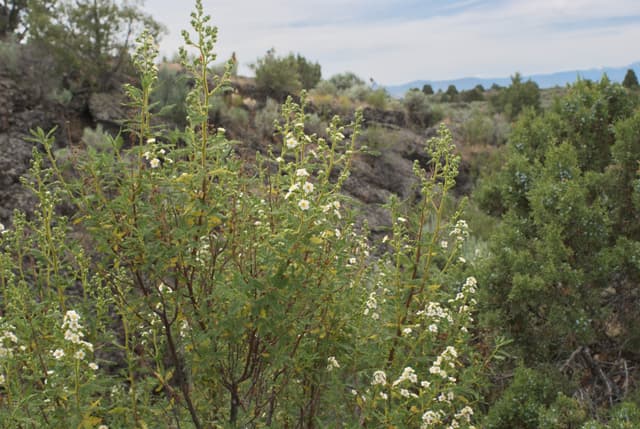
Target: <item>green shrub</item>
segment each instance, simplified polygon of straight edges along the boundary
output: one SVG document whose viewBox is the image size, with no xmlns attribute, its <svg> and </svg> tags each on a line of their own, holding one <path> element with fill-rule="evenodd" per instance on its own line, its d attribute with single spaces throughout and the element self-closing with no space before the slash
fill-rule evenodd
<svg viewBox="0 0 640 429">
<path fill-rule="evenodd" d="M 297 94 L 303 89 L 311 89 L 321 80 L 321 66 L 317 63 L 311 63 L 302 56 L 290 54 L 285 57 L 277 57 L 273 48 L 267 52 L 265 56 L 258 59 L 252 66 L 255 72 L 256 78 L 256 86 L 266 97 L 270 97 L 279 101 L 283 101 L 287 95 L 292 95 Z"/>
<path fill-rule="evenodd" d="M 554 401 L 563 390 L 562 386 L 561 375 L 549 369 L 543 370 L 536 370 L 520 366 L 516 370 L 511 383 L 498 400 L 490 409 L 483 423 L 483 427 L 487 429 L 540 429 L 540 417 Z"/>
<path fill-rule="evenodd" d="M 371 89 L 367 94 L 364 99 L 365 102 L 376 109 L 383 110 L 387 107 L 389 96 L 384 88 L 380 88 L 376 89 Z"/>
<path fill-rule="evenodd" d="M 428 128 L 442 119 L 433 109 L 428 97 L 423 92 L 417 91 L 408 91 L 405 95 L 402 101 L 407 113 L 407 117 L 410 124 L 421 129 Z"/>
<path fill-rule="evenodd" d="M 630 89 L 636 89 L 640 88 L 640 84 L 634 70 L 632 69 L 628 69 L 623 80 L 622 85 L 624 87 Z"/>
<path fill-rule="evenodd" d="M 638 315 L 627 305 L 609 296 L 607 289 L 630 304 L 638 299 L 630 286 L 640 280 L 640 267 L 635 263 L 640 247 L 640 226 L 631 220 L 638 216 L 636 180 L 640 158 L 640 111 L 622 87 L 605 79 L 599 83 L 577 82 L 550 112 L 539 114 L 531 110 L 522 114 L 510 137 L 503 167 L 483 179 L 484 205 L 495 213 L 503 213 L 502 222 L 491 241 L 492 256 L 487 260 L 482 271 L 487 284 L 483 317 L 498 329 L 509 332 L 529 362 L 538 359 L 547 361 L 567 356 L 580 345 L 601 344 L 609 350 L 634 350 L 640 342 L 637 332 Z M 607 329 L 613 322 L 622 328 L 617 334 Z"/>
<path fill-rule="evenodd" d="M 151 95 L 151 102 L 157 103 L 158 115 L 170 121 L 182 129 L 186 124 L 187 119 L 186 104 L 186 98 L 189 91 L 187 76 L 165 65 L 160 67 L 158 74 L 158 80 Z"/>
<path fill-rule="evenodd" d="M 351 87 L 365 85 L 365 82 L 358 76 L 351 72 L 345 72 L 347 73 L 337 74 L 331 77 L 328 81 L 336 87 L 340 91 L 345 91 L 351 88 Z"/>
<path fill-rule="evenodd" d="M 636 403 L 630 402 L 623 402 L 612 409 L 605 424 L 595 420 L 587 422 L 580 429 L 633 429 L 639 427 L 640 423 L 640 409 Z"/>
<path fill-rule="evenodd" d="M 516 73 L 511 79 L 511 85 L 503 89 L 499 89 L 498 93 L 492 96 L 489 100 L 491 105 L 495 111 L 505 114 L 510 120 L 514 120 L 521 112 L 527 108 L 531 108 L 535 110 L 540 110 L 540 91 L 538 85 L 534 82 L 530 80 L 523 82 L 520 74 Z"/>
<path fill-rule="evenodd" d="M 505 144 L 510 131 L 510 127 L 509 123 L 505 121 L 501 115 L 493 115 L 477 107 L 472 107 L 470 114 L 463 122 L 461 128 L 461 132 L 465 143 L 473 145 L 500 146 Z"/>
<path fill-rule="evenodd" d="M 254 126 L 260 137 L 269 139 L 273 137 L 275 130 L 275 123 L 280 117 L 280 105 L 272 99 L 268 98 L 264 107 L 257 112 L 254 119 Z"/>
<path fill-rule="evenodd" d="M 26 181 L 40 201 L 32 220 L 17 213 L 11 229 L 0 228 L 0 339 L 1 422 L 8 427 L 193 427 L 420 427 L 471 427 L 483 368 L 473 345 L 472 327 L 477 281 L 465 274 L 457 255 L 470 233 L 458 207 L 449 218 L 444 210 L 459 167 L 450 133 L 444 128 L 425 146 L 431 160 L 427 171 L 415 166 L 422 196 L 414 207 L 391 200 L 388 207 L 393 224 L 385 241 L 391 252 L 372 260 L 366 230 L 356 226 L 355 213 L 348 208 L 340 191 L 349 174 L 363 115 L 347 126 L 335 117 L 328 126 L 327 139 L 305 134 L 304 92 L 299 105 L 288 98 L 277 126 L 278 154 L 257 155 L 255 166 L 246 166 L 222 128 L 211 122 L 211 107 L 226 84 L 224 77 L 210 87 L 207 74 L 215 57 L 211 51 L 216 35 L 198 0 L 192 21 L 201 58 L 185 67 L 196 79 L 187 99 L 187 129 L 169 134 L 153 127 L 148 98 L 157 79 L 155 41 L 146 33 L 134 56 L 142 87 L 125 86 L 135 116 L 128 125 L 134 144 L 125 148 L 121 140 L 110 140 L 110 148 L 95 150 L 92 145 L 79 159 L 73 180 L 62 176 L 53 153 L 53 132 L 36 131 L 33 138 L 45 148 L 46 164 L 41 151 L 34 151 L 34 164 Z M 71 199 L 77 210 L 72 221 L 55 213 L 61 199 Z"/>
</svg>

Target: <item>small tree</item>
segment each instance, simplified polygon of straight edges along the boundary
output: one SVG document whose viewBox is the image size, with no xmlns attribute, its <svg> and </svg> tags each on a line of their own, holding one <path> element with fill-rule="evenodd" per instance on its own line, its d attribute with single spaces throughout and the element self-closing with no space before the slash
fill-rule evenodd
<svg viewBox="0 0 640 429">
<path fill-rule="evenodd" d="M 523 82 L 521 74 L 517 72 L 511 79 L 511 86 L 500 91 L 490 99 L 491 106 L 498 112 L 505 113 L 507 117 L 511 120 L 515 119 L 526 107 L 530 107 L 536 110 L 540 109 L 540 91 L 538 85 L 534 82 L 530 80 Z"/>
<path fill-rule="evenodd" d="M 422 92 L 426 95 L 433 95 L 434 93 L 434 91 L 432 85 L 428 84 L 424 84 L 422 88 Z"/>
<path fill-rule="evenodd" d="M 365 83 L 363 79 L 362 79 L 352 72 L 347 72 L 345 73 L 337 74 L 331 77 L 329 80 L 338 90 L 343 91 L 357 85 L 364 85 Z"/>
<path fill-rule="evenodd" d="M 640 87 L 635 71 L 632 69 L 628 69 L 625 76 L 622 84 L 625 88 L 632 89 L 636 89 Z"/>
<path fill-rule="evenodd" d="M 114 0 L 59 0 L 50 8 L 43 7 L 41 2 L 33 2 L 39 6 L 30 13 L 27 19 L 30 40 L 54 54 L 58 61 L 58 65 L 62 72 L 79 72 L 84 83 L 93 87 L 104 88 L 112 84 L 112 77 L 122 70 L 127 63 L 132 40 L 146 27 L 155 38 L 163 31 L 162 26 L 137 6 L 126 2 Z"/>
<path fill-rule="evenodd" d="M 256 84 L 259 90 L 267 97 L 282 101 L 289 95 L 298 93 L 303 89 L 311 89 L 321 80 L 321 66 L 317 63 L 311 63 L 304 56 L 290 54 L 285 57 L 277 57 L 273 48 L 266 52 L 265 56 L 258 59 L 251 67 L 255 70 L 256 80 Z"/>
</svg>

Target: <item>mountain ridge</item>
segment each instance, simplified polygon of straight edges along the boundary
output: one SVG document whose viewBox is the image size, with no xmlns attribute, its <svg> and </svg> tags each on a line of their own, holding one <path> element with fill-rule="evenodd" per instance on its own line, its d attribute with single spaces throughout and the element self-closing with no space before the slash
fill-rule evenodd
<svg viewBox="0 0 640 429">
<path fill-rule="evenodd" d="M 604 67 L 579 70 L 573 70 L 542 74 L 522 75 L 524 81 L 531 80 L 535 82 L 542 88 L 550 88 L 558 86 L 564 86 L 574 82 L 579 78 L 591 80 L 599 80 L 605 73 L 613 82 L 622 82 L 628 69 L 634 70 L 637 75 L 640 75 L 640 60 L 626 66 L 618 67 Z M 511 77 L 484 78 L 472 77 L 466 77 L 457 79 L 443 80 L 417 80 L 402 84 L 396 85 L 389 85 L 383 86 L 392 96 L 401 97 L 411 88 L 416 88 L 420 89 L 426 84 L 430 84 L 435 92 L 440 90 L 445 91 L 449 85 L 455 85 L 458 90 L 468 90 L 473 88 L 478 85 L 482 85 L 486 90 L 494 84 L 502 86 L 508 86 L 511 82 Z"/>
</svg>

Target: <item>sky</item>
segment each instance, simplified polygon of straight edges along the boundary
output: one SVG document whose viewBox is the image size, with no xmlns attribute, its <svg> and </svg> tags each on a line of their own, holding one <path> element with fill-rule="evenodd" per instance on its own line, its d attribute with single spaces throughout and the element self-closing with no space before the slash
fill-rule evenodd
<svg viewBox="0 0 640 429">
<path fill-rule="evenodd" d="M 223 0 L 203 0 L 205 13 L 211 15 L 213 24 L 218 27 L 218 43 L 216 49 L 220 61 L 227 60 L 235 51 L 239 64 L 239 74 L 252 75 L 250 64 L 274 47 L 278 55 L 299 53 L 308 59 L 321 64 L 323 77 L 327 78 L 335 74 L 350 71 L 367 80 L 371 78 L 381 85 L 393 85 L 418 80 L 442 80 L 466 77 L 507 77 L 518 71 L 524 75 L 603 67 L 621 67 L 640 60 L 640 51 L 635 48 L 640 37 L 640 0 Z M 145 0 L 144 9 L 166 26 L 169 32 L 160 41 L 161 53 L 170 57 L 182 43 L 180 31 L 187 28 L 195 0 Z"/>
</svg>

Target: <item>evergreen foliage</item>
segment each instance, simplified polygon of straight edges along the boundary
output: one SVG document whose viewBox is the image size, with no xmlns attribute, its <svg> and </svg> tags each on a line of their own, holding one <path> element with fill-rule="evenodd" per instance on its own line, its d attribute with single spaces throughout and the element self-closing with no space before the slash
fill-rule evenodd
<svg viewBox="0 0 640 429">
<path fill-rule="evenodd" d="M 277 57 L 274 49 L 270 49 L 265 56 L 258 59 L 252 66 L 255 72 L 256 84 L 265 97 L 269 97 L 282 102 L 289 95 L 295 95 L 304 89 L 310 89 L 316 86 L 321 79 L 321 66 L 317 63 L 310 62 L 301 55 L 290 54 L 285 57 Z"/>
<path fill-rule="evenodd" d="M 486 322 L 510 332 L 528 363 L 566 358 L 577 347 L 587 345 L 606 347 L 620 353 L 638 353 L 640 338 L 635 327 L 640 321 L 636 308 L 640 297 L 633 291 L 640 278 L 640 228 L 634 220 L 640 215 L 638 169 L 640 158 L 640 114 L 637 103 L 627 96 L 622 87 L 603 78 L 599 83 L 582 81 L 572 86 L 566 96 L 558 100 L 550 111 L 542 113 L 527 109 L 516 125 L 508 143 L 508 153 L 504 167 L 486 179 L 478 194 L 481 204 L 490 212 L 502 214 L 503 221 L 491 243 L 491 254 L 484 266 Z"/>
<path fill-rule="evenodd" d="M 625 88 L 632 89 L 636 89 L 640 87 L 635 71 L 632 69 L 628 69 L 623 80 L 622 84 Z"/>
<path fill-rule="evenodd" d="M 523 82 L 520 73 L 516 73 L 511 79 L 511 86 L 501 89 L 496 86 L 497 93 L 490 98 L 490 102 L 495 111 L 503 113 L 511 120 L 515 120 L 520 113 L 527 108 L 532 108 L 536 110 L 540 110 L 540 91 L 538 85 L 534 82 L 530 80 Z"/>
</svg>

